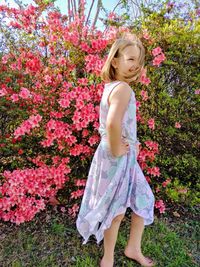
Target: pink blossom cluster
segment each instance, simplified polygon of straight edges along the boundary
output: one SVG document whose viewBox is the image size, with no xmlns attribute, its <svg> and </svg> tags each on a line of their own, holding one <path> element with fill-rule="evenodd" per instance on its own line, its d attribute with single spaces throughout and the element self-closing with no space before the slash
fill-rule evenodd
<svg viewBox="0 0 200 267">
<path fill-rule="evenodd" d="M 78 189 L 78 190 L 71 193 L 71 199 L 75 199 L 79 198 L 83 195 L 84 191 L 84 189 Z"/>
<path fill-rule="evenodd" d="M 23 99 L 27 99 L 31 97 L 31 95 L 30 91 L 26 88 L 22 87 L 19 93 L 19 96 Z"/>
<path fill-rule="evenodd" d="M 112 12 L 111 12 L 108 14 L 108 18 L 109 20 L 113 20 L 117 18 L 118 17 L 116 13 Z"/>
<path fill-rule="evenodd" d="M 9 22 L 9 26 L 10 26 L 25 30 L 29 33 L 36 29 L 36 21 L 38 17 L 38 9 L 39 8 L 35 7 L 31 4 L 25 9 L 17 10 L 19 9 L 13 8 L 4 7 L 4 11 L 8 13 L 9 14 L 12 12 L 13 15 L 15 20 L 13 20 Z M 3 7 L 1 5 L 1 11 Z"/>
<path fill-rule="evenodd" d="M 144 142 L 147 147 L 152 151 L 157 154 L 159 153 L 158 144 L 157 142 L 150 141 L 146 141 Z"/>
<path fill-rule="evenodd" d="M 145 85 L 149 85 L 151 82 L 151 81 L 146 75 L 147 70 L 144 68 L 143 68 L 141 72 L 140 80 L 140 84 L 141 83 Z"/>
<path fill-rule="evenodd" d="M 38 72 L 40 72 L 43 66 L 42 62 L 41 62 L 39 53 L 37 52 L 35 55 L 34 53 L 29 51 L 29 52 L 23 50 L 25 49 L 22 48 L 18 51 L 21 52 L 19 56 L 20 57 L 16 59 L 16 62 L 12 62 L 10 65 L 10 67 L 12 70 L 19 71 L 23 69 L 24 69 L 25 74 L 35 74 Z M 8 56 L 7 54 L 5 59 L 5 56 L 3 62 L 5 63 L 10 56 L 9 53 Z"/>
<path fill-rule="evenodd" d="M 153 162 L 155 159 L 155 155 L 159 153 L 158 146 L 159 145 L 155 142 L 149 140 L 145 142 L 146 148 L 141 148 L 138 156 L 138 160 L 140 165 L 142 169 L 148 171 L 146 172 L 152 176 L 160 176 L 159 168 L 157 167 L 148 167 L 148 161 L 151 162 Z"/>
<path fill-rule="evenodd" d="M 166 209 L 165 205 L 163 201 L 164 200 L 158 200 L 157 202 L 156 200 L 155 207 L 155 208 L 159 209 L 160 214 L 161 213 L 164 213 Z"/>
<path fill-rule="evenodd" d="M 48 147 L 52 145 L 53 145 L 54 140 L 58 140 L 61 138 L 70 138 L 70 137 L 72 133 L 71 126 L 70 128 L 69 124 L 62 121 L 51 119 L 47 122 L 46 127 L 46 139 L 40 142 L 43 147 Z M 72 142 L 72 139 L 71 140 Z M 74 140 L 75 142 L 75 139 Z"/>
<path fill-rule="evenodd" d="M 73 205 L 71 209 L 70 207 L 68 210 L 68 214 L 73 218 L 75 217 L 79 209 L 79 207 L 77 203 Z"/>
<path fill-rule="evenodd" d="M 180 122 L 176 122 L 175 124 L 175 128 L 179 129 L 180 127 L 181 129 L 181 125 Z"/>
<path fill-rule="evenodd" d="M 2 97 L 8 94 L 7 90 L 5 90 L 7 89 L 2 87 L 2 89 L 0 91 L 0 97 Z"/>
<path fill-rule="evenodd" d="M 95 145 L 99 142 L 100 138 L 99 135 L 94 135 L 90 137 L 88 141 L 88 142 L 91 146 Z"/>
<path fill-rule="evenodd" d="M 71 170 L 67 165 L 62 163 L 57 167 L 51 167 L 45 166 L 34 169 L 15 170 L 12 172 L 8 171 L 4 171 L 3 175 L 4 181 L 0 186 L 0 193 L 2 197 L 0 199 L 0 218 L 6 221 L 14 222 L 17 224 L 32 220 L 36 213 L 44 209 L 48 201 L 48 198 L 53 197 L 57 193 L 58 189 L 62 188 L 67 179 L 67 175 Z"/>
<path fill-rule="evenodd" d="M 159 178 L 160 174 L 160 168 L 158 167 L 151 167 L 153 168 L 148 167 L 147 169 L 147 173 L 150 175 L 155 176 L 153 177 L 158 176 Z"/>
<path fill-rule="evenodd" d="M 152 118 L 151 117 L 148 121 L 148 125 L 150 129 L 155 130 L 155 120 Z"/>
<path fill-rule="evenodd" d="M 153 61 L 153 65 L 155 66 L 159 66 L 166 58 L 160 47 L 156 47 L 156 48 L 152 50 L 152 53 L 154 57 Z"/>
<path fill-rule="evenodd" d="M 107 47 L 108 41 L 103 39 L 100 39 L 96 40 L 92 40 L 90 45 L 85 42 L 82 42 L 80 46 L 81 46 L 82 50 L 90 54 L 98 53 L 102 51 Z"/>
<path fill-rule="evenodd" d="M 144 90 L 141 90 L 140 95 L 142 96 L 142 100 L 145 101 L 147 101 L 149 97 L 148 94 L 148 92 Z"/>
<path fill-rule="evenodd" d="M 81 144 L 74 144 L 76 145 L 72 148 L 70 148 L 69 153 L 71 155 L 75 156 L 79 156 L 81 154 L 87 154 L 85 155 L 89 154 L 87 155 L 91 154 L 91 148 L 89 146 L 85 145 L 85 146 Z"/>
<path fill-rule="evenodd" d="M 131 32 L 130 31 L 127 27 L 122 27 L 124 26 L 119 27 L 119 28 L 115 26 L 110 26 L 109 29 L 108 29 L 104 32 L 104 36 L 108 41 L 109 39 L 109 43 L 111 43 L 117 38 L 118 34 L 122 34 L 127 32 Z"/>
<path fill-rule="evenodd" d="M 86 180 L 84 179 L 78 179 L 75 181 L 75 185 L 78 186 L 85 186 L 86 184 Z"/>
<path fill-rule="evenodd" d="M 171 183 L 171 179 L 169 178 L 165 180 L 162 184 L 163 187 L 165 187 Z"/>
<path fill-rule="evenodd" d="M 143 32 L 143 38 L 147 40 L 150 40 L 150 34 L 149 34 L 147 29 L 144 29 Z"/>
<path fill-rule="evenodd" d="M 100 75 L 100 73 L 104 63 L 104 59 L 103 61 L 98 55 L 89 55 L 85 57 L 86 66 L 85 68 L 87 72 L 91 72 L 97 75 Z"/>
<path fill-rule="evenodd" d="M 79 36 L 78 32 L 74 31 L 75 32 L 71 32 L 67 30 L 66 30 L 63 35 L 63 37 L 66 42 L 70 42 L 71 43 L 75 46 L 78 46 L 79 44 Z"/>
<path fill-rule="evenodd" d="M 41 122 L 42 118 L 43 117 L 38 114 L 37 115 L 33 115 L 29 117 L 29 119 L 23 122 L 14 132 L 14 134 L 15 138 L 19 138 L 18 137 L 26 134 L 27 132 L 28 134 L 32 131 L 30 130 L 36 127 L 39 127 L 39 122 Z"/>
</svg>

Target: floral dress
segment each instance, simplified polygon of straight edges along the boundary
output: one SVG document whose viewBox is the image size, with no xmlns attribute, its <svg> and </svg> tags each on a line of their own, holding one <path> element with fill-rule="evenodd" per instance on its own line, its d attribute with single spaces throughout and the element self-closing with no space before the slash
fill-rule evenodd
<svg viewBox="0 0 200 267">
<path fill-rule="evenodd" d="M 108 97 L 111 92 L 121 81 L 117 81 L 105 84 L 105 86 L 101 100 L 100 107 L 100 123 L 99 132 L 101 136 L 101 140 L 93 157 L 91 164 L 85 189 L 76 223 L 77 229 L 84 239 L 83 244 L 86 244 L 91 235 L 95 235 L 98 244 L 103 239 L 104 235 L 104 231 L 110 227 L 113 219 L 118 215 L 125 213 L 127 208 L 130 207 L 134 213 L 144 218 L 144 224 L 147 225 L 152 223 L 154 218 L 154 204 L 155 200 L 151 189 L 136 159 L 137 130 L 136 121 L 136 101 L 134 92 L 132 91 L 130 99 L 122 121 L 122 138 L 126 139 L 130 146 L 129 152 L 125 155 L 118 157 L 113 157 L 108 148 L 108 145 L 106 137 L 106 121 L 109 108 L 108 101 Z"/>
</svg>

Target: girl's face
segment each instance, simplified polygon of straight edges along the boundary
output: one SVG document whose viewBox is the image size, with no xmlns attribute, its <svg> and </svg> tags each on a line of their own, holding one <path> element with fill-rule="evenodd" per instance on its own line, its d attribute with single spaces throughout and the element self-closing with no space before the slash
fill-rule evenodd
<svg viewBox="0 0 200 267">
<path fill-rule="evenodd" d="M 139 64 L 140 49 L 136 46 L 128 46 L 123 50 L 119 56 L 119 57 L 113 59 L 112 64 L 116 71 L 116 79 L 119 80 L 123 80 L 124 78 L 130 82 L 135 80 L 136 78 L 134 74 L 134 71 L 141 66 Z"/>
</svg>

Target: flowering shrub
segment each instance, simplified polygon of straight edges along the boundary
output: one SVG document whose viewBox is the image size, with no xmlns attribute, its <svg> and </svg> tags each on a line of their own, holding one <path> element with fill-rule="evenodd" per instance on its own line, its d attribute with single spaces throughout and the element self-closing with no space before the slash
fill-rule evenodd
<svg viewBox="0 0 200 267">
<path fill-rule="evenodd" d="M 190 8 L 186 6 L 182 10 L 184 3 L 179 4 L 174 2 L 170 2 L 158 9 L 158 7 L 145 9 L 143 18 L 140 22 L 139 30 L 143 27 L 143 42 L 147 50 L 148 74 L 151 78 L 151 82 L 144 91 L 137 91 L 138 99 L 143 100 L 138 117 L 140 122 L 139 129 L 139 136 L 141 136 L 143 142 L 150 139 L 159 143 L 159 154 L 155 159 L 156 164 L 160 169 L 160 175 L 154 178 L 155 189 L 158 201 L 155 206 L 162 212 L 164 211 L 165 200 L 193 205 L 200 203 L 200 198 L 198 182 L 199 166 L 199 159 L 198 150 L 199 144 L 197 136 L 199 125 L 198 121 L 199 113 L 198 109 L 200 81 L 199 70 L 199 64 L 200 52 L 198 48 L 200 44 L 198 30 L 200 21 L 198 10 Z M 151 130 L 147 128 L 146 121 L 148 125 Z M 152 63 L 152 55 L 154 58 Z M 165 60 L 160 64 L 163 59 Z"/>
<path fill-rule="evenodd" d="M 98 132 L 99 104 L 104 86 L 99 76 L 107 52 L 111 44 L 118 34 L 129 31 L 125 27 L 110 26 L 105 33 L 92 29 L 85 26 L 83 13 L 70 23 L 67 18 L 54 9 L 53 3 L 47 1 L 35 0 L 36 6 L 30 5 L 23 10 L 0 6 L 1 16 L 9 17 L 11 21 L 2 23 L 1 31 L 15 37 L 15 41 L 10 37 L 10 42 L 5 44 L 7 48 L 0 56 L 0 107 L 2 119 L 0 138 L 1 155 L 0 218 L 14 222 L 18 224 L 32 219 L 36 213 L 45 208 L 48 203 L 56 204 L 60 202 L 65 205 L 70 216 L 75 216 L 79 207 L 80 199 L 83 194 L 89 166 L 91 159 L 100 140 Z M 155 103 L 155 84 L 158 85 L 158 74 L 163 70 L 162 65 L 169 59 L 164 53 L 165 45 L 154 40 L 147 26 L 139 33 L 146 41 L 148 62 L 150 69 L 150 79 L 147 75 L 146 69 L 143 70 L 139 86 L 135 89 L 138 96 L 137 109 L 137 117 L 142 145 L 138 160 L 148 180 L 152 185 L 159 198 L 157 206 L 161 213 L 166 209 L 162 197 L 167 194 L 163 191 L 170 186 L 173 175 L 155 155 L 160 154 L 161 160 L 164 154 L 162 147 L 158 146 L 157 140 L 162 143 L 162 138 L 159 138 L 160 127 L 157 115 L 154 111 Z M 173 128 L 176 132 L 175 123 L 179 123 L 183 130 L 182 121 L 179 117 L 173 123 Z M 84 1 L 81 1 L 82 8 L 80 12 L 84 12 Z M 47 12 L 46 18 L 42 18 L 43 11 Z"/>
</svg>

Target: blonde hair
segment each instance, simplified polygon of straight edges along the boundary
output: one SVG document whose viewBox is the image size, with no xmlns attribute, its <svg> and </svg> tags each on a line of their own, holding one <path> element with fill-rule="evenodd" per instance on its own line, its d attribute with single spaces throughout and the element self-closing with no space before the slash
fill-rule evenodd
<svg viewBox="0 0 200 267">
<path fill-rule="evenodd" d="M 135 78 L 135 81 L 138 82 L 140 78 L 141 72 L 142 69 L 144 65 L 145 51 L 145 50 L 140 39 L 136 37 L 136 35 L 128 33 L 129 34 L 124 34 L 122 37 L 117 39 L 113 44 L 101 72 L 101 77 L 103 81 L 105 81 L 110 82 L 115 80 L 116 78 L 116 71 L 114 67 L 112 66 L 112 62 L 113 58 L 118 58 L 121 54 L 121 53 L 126 47 L 131 46 L 136 46 L 138 47 L 140 51 L 139 62 L 139 67 L 134 71 L 132 76 L 130 77 L 123 77 L 124 81 L 129 82 Z"/>
</svg>

